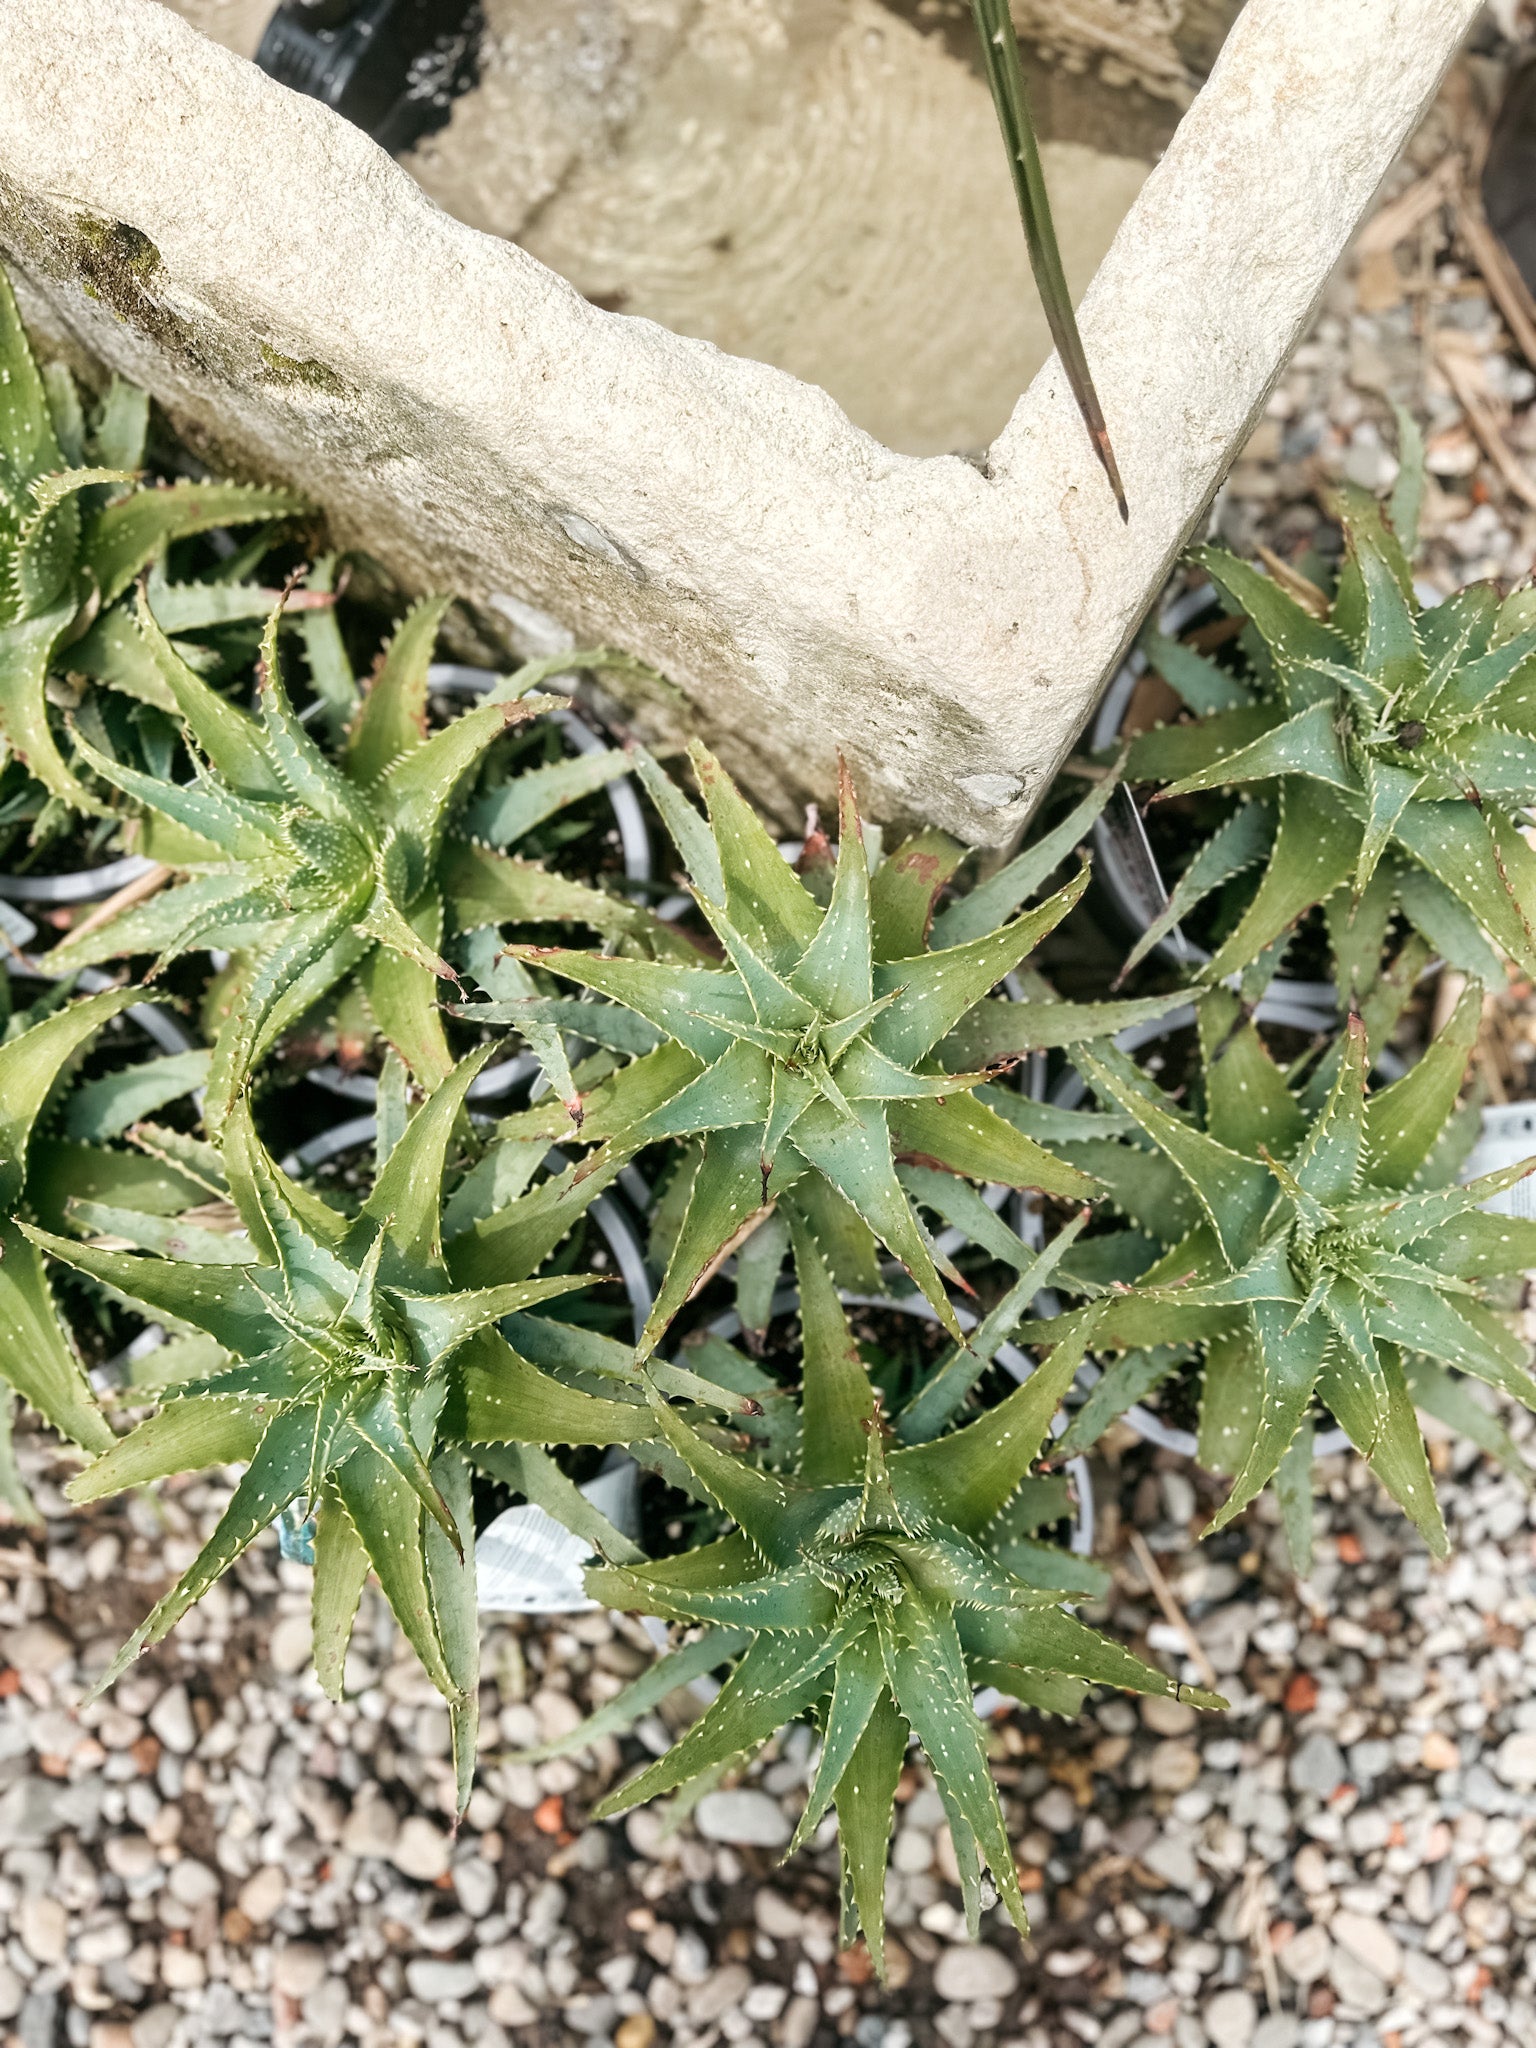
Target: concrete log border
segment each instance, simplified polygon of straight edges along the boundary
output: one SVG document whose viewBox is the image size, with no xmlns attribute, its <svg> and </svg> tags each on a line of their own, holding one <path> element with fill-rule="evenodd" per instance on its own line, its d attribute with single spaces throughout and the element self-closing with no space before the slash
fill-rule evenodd
<svg viewBox="0 0 1536 2048">
<path fill-rule="evenodd" d="M 299 482 L 325 507 L 341 542 L 362 544 L 409 588 L 455 587 L 526 645 L 616 641 L 656 664 L 677 688 L 629 704 L 641 728 L 665 739 L 700 730 L 763 801 L 787 815 L 804 794 L 828 795 L 837 746 L 847 750 L 875 815 L 925 818 L 983 844 L 1003 844 L 1028 817 L 1248 432 L 1339 256 L 1479 9 L 1476 0 L 1250 0 L 1085 298 L 1081 324 L 1134 509 L 1122 528 L 1053 359 L 1037 377 L 983 463 L 895 455 L 855 428 L 825 394 L 780 372 L 590 305 L 526 253 L 449 220 L 366 137 L 215 45 L 151 0 L 7 0 L 0 12 L 0 250 L 21 271 L 29 317 L 152 391 L 182 428 L 223 460 Z"/>
</svg>

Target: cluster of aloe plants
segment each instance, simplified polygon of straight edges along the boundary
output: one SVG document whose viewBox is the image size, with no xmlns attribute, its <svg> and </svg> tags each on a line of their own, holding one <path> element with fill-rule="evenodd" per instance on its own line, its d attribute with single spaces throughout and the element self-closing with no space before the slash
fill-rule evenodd
<svg viewBox="0 0 1536 2048">
<path fill-rule="evenodd" d="M 1342 501 L 1347 554 L 1336 585 L 1205 559 L 1244 632 L 1227 667 L 1154 637 L 1150 654 L 1197 716 L 1142 737 L 1017 857 L 967 887 L 965 848 L 931 830 L 884 850 L 844 772 L 835 845 L 814 830 L 794 861 L 707 750 L 670 771 L 640 748 L 560 758 L 532 664 L 454 715 L 431 687 L 445 598 L 409 610 L 360 684 L 353 663 L 371 615 L 339 598 L 334 563 L 303 573 L 307 514 L 297 500 L 240 486 L 144 486 L 144 402 L 114 386 L 89 425 L 66 377 L 37 373 L 7 297 L 0 306 L 0 546 L 7 559 L 0 717 L 34 850 L 85 830 L 152 861 L 143 884 L 15 965 L 26 993 L 0 1044 L 0 1380 L 89 1458 L 68 1489 L 80 1501 L 211 1466 L 241 1469 L 217 1529 L 99 1680 L 105 1687 L 280 1519 L 312 1549 L 315 1673 L 338 1696 L 355 1611 L 371 1574 L 450 1710 L 461 1806 L 477 1753 L 476 1517 L 491 1498 L 534 1500 L 591 1547 L 591 1597 L 674 1624 L 674 1647 L 563 1746 L 624 1730 L 678 1686 L 717 1672 L 719 1694 L 670 1751 L 608 1794 L 609 1813 L 664 1792 L 692 1796 L 799 1717 L 821 1734 L 797 1845 L 836 1811 L 846 1931 L 882 1958 L 884 1869 L 898 1779 L 914 1742 L 935 1772 L 974 1928 L 992 1889 L 1022 1930 L 1025 1909 L 973 1693 L 984 1684 L 1045 1713 L 1073 1714 L 1093 1685 L 1173 1694 L 1218 1707 L 1075 1617 L 1104 1575 L 1042 1537 L 1067 1505 L 1058 1465 L 1144 1397 L 1196 1398 L 1201 1463 L 1234 1479 L 1214 1529 L 1273 1484 L 1297 1563 L 1311 1551 L 1313 1429 L 1331 1415 L 1437 1552 L 1446 1541 L 1416 1408 L 1516 1457 L 1469 1378 L 1536 1407 L 1527 1351 L 1502 1316 L 1500 1286 L 1536 1262 L 1536 1228 L 1483 1209 L 1517 1174 L 1459 1185 L 1483 985 L 1531 956 L 1529 855 L 1520 833 L 1536 755 L 1536 642 L 1523 600 L 1475 592 L 1421 611 L 1399 542 L 1412 502 Z M 1114 1044 L 1192 993 L 1063 1001 L 1031 958 L 1073 911 L 1090 879 L 1071 859 L 1122 778 L 1237 794 L 1177 886 L 1166 925 L 1225 888 L 1226 923 L 1196 995 L 1197 1042 L 1171 1093 Z M 274 1158 L 306 1061 L 338 1044 L 375 1081 L 374 1156 L 318 1179 Z M 591 1203 L 639 1166 L 660 1189 L 650 1223 L 657 1292 L 635 1342 L 620 1341 L 584 1252 Z M 672 919 L 606 880 L 588 801 L 626 771 L 640 781 L 686 881 L 688 910 Z M 1348 1024 L 1282 1066 L 1251 1010 L 1306 923 L 1333 951 Z M 1370 1081 L 1433 950 L 1478 977 L 1405 1079 Z M 622 1446 L 687 1513 L 620 1530 L 580 1489 L 597 1452 Z M 951 1340 L 943 1354 L 892 1364 L 849 1319 L 850 1296 L 918 1300 Z M 506 1042 L 533 1053 L 538 1083 L 499 1119 L 477 1110 L 473 1084 Z M 135 1058 L 135 1008 L 179 1003 L 207 1040 L 191 1053 Z M 1058 1109 L 1017 1086 L 1022 1060 L 1074 1065 L 1098 1106 Z M 188 560 L 194 533 L 248 518 L 261 532 L 243 553 Z M 982 1188 L 1032 1190 L 1045 1242 L 1025 1244 Z M 165 1333 L 114 1382 L 104 1356 L 138 1321 Z M 0 1407 L 0 1487 L 28 1511 L 8 1455 L 10 1395 Z M 733 1282 L 741 1346 L 708 1327 Z M 1011 1387 L 991 1364 L 1007 1342 L 1029 1367 Z M 934 1224 L 974 1247 L 962 1272 Z"/>
</svg>

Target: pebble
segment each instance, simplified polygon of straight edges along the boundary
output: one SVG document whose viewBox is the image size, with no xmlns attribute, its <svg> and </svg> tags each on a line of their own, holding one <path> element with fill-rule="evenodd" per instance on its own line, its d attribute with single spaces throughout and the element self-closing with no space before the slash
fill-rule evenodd
<svg viewBox="0 0 1536 2048">
<path fill-rule="evenodd" d="M 288 1889 L 286 1876 L 280 1867 L 266 1864 L 256 1871 L 238 1890 L 237 1907 L 253 1925 L 260 1926 L 270 1921 L 282 1904 Z"/>
<path fill-rule="evenodd" d="M 42 1893 L 30 1893 L 22 1899 L 17 1913 L 16 1930 L 23 1949 L 38 1963 L 49 1965 L 61 1962 L 66 1954 L 68 1934 L 68 1916 L 64 1905 L 55 1897 Z"/>
<path fill-rule="evenodd" d="M 715 1842 L 778 1848 L 789 1842 L 794 1829 L 780 1804 L 767 1793 L 745 1786 L 708 1792 L 695 1809 L 695 1819 L 699 1832 Z"/>
<path fill-rule="evenodd" d="M 1351 2008 L 1370 2014 L 1382 2011 L 1389 2001 L 1390 1993 L 1383 1979 L 1347 1951 L 1336 1947 L 1330 1960 L 1329 1981 L 1341 2000 Z"/>
<path fill-rule="evenodd" d="M 1149 1781 L 1156 1790 L 1178 1793 L 1187 1789 L 1199 1778 L 1202 1766 L 1200 1752 L 1193 1744 L 1175 1741 L 1164 1741 L 1153 1750 L 1148 1769 Z"/>
<path fill-rule="evenodd" d="M 274 1951 L 272 1970 L 273 1987 L 294 1999 L 302 1999 L 319 1986 L 326 1976 L 327 1964 L 325 1951 L 316 1945 L 292 1941 Z"/>
<path fill-rule="evenodd" d="M 1019 1979 L 1017 1964 L 1005 1952 L 989 1945 L 959 1945 L 946 1948 L 940 1954 L 934 1967 L 934 1987 L 939 1997 L 947 2002 L 965 2004 L 1007 1999 L 1017 1987 Z"/>
<path fill-rule="evenodd" d="M 741 2006 L 752 1985 L 751 1973 L 741 1964 L 729 1964 L 716 1970 L 691 1992 L 687 2004 L 688 2019 L 696 2026 L 706 2026 L 713 2024 Z"/>
<path fill-rule="evenodd" d="M 1402 1949 L 1391 1931 L 1378 1919 L 1351 1911 L 1339 1911 L 1332 1917 L 1329 1930 L 1332 1941 L 1389 1986 L 1397 1981 L 1402 1971 Z"/>
<path fill-rule="evenodd" d="M 451 1856 L 451 1846 L 448 1836 L 423 1815 L 411 1815 L 401 1824 L 390 1848 L 385 1852 L 395 1867 L 405 1875 L 423 1882 L 433 1882 L 448 1872 Z"/>
<path fill-rule="evenodd" d="M 1298 2048 L 1302 2032 L 1300 2017 L 1289 2012 L 1281 2011 L 1266 2014 L 1258 2023 L 1251 2036 L 1251 2048 Z"/>
<path fill-rule="evenodd" d="M 1315 1731 L 1308 1735 L 1291 1757 L 1288 1770 L 1289 1782 L 1294 1790 L 1328 1798 L 1345 1779 L 1344 1758 L 1337 1742 L 1324 1731 Z"/>
<path fill-rule="evenodd" d="M 376 1788 L 365 1787 L 343 1823 L 340 1843 L 345 1852 L 356 1857 L 392 1858 L 401 1830 L 400 1819 L 393 1806 Z"/>
<path fill-rule="evenodd" d="M 1502 1783 L 1524 1790 L 1536 1787 L 1536 1728 L 1519 1731 L 1508 1736 L 1499 1746 L 1492 1759 L 1492 1770 Z"/>
<path fill-rule="evenodd" d="M 1213 2048 L 1251 2048 L 1258 2017 L 1258 2009 L 1254 1997 L 1245 1989 L 1231 1989 L 1219 1993 L 1205 2004 L 1202 2015 L 1205 2029 Z"/>
<path fill-rule="evenodd" d="M 1332 1945 L 1326 1928 L 1314 1923 L 1301 1928 L 1276 1951 L 1279 1969 L 1302 1986 L 1312 1984 L 1327 1975 L 1332 1957 Z"/>
<path fill-rule="evenodd" d="M 67 1637 L 45 1622 L 36 1621 L 0 1633 L 0 1662 L 28 1675 L 47 1675 L 69 1661 L 73 1655 L 73 1648 Z"/>
<path fill-rule="evenodd" d="M 166 1749 L 177 1755 L 189 1755 L 197 1742 L 197 1730 L 186 1688 L 180 1684 L 166 1689 L 156 1701 L 147 1716 L 148 1726 Z"/>
<path fill-rule="evenodd" d="M 1448 1736 L 1438 1730 L 1431 1730 L 1424 1739 L 1419 1757 L 1425 1769 L 1436 1772 L 1459 1769 L 1461 1762 L 1461 1753 L 1458 1745 Z"/>
<path fill-rule="evenodd" d="M 460 1861 L 452 1867 L 455 1893 L 465 1914 L 474 1921 L 484 1918 L 491 1910 L 501 1889 L 501 1881 L 495 1868 L 480 1857 L 470 1857 Z"/>
<path fill-rule="evenodd" d="M 1197 1710 L 1186 1702 L 1162 1695 L 1148 1694 L 1139 1699 L 1139 1711 L 1144 1724 L 1156 1733 L 1169 1737 L 1188 1735 L 1196 1726 L 1199 1718 Z"/>
<path fill-rule="evenodd" d="M 312 1659 L 312 1627 L 308 1614 L 300 1613 L 281 1617 L 268 1638 L 267 1655 L 273 1672 L 280 1676 L 293 1676 L 305 1670 Z"/>
<path fill-rule="evenodd" d="M 449 2001 L 460 2002 L 475 1997 L 479 1990 L 478 1978 L 473 1962 L 416 1957 L 406 1965 L 406 1982 L 412 1994 L 431 2007 Z"/>
</svg>

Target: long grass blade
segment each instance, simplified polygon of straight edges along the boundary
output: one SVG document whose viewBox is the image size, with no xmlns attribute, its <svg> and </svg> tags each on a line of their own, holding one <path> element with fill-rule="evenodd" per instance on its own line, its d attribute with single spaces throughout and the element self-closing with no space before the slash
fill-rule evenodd
<svg viewBox="0 0 1536 2048">
<path fill-rule="evenodd" d="M 1052 336 L 1080 411 L 1115 496 L 1122 521 L 1129 518 L 1128 503 L 1076 321 L 1062 265 L 1028 100 L 1019 48 L 1008 0 L 971 0 L 985 69 L 1006 146 L 1031 266 Z"/>
</svg>

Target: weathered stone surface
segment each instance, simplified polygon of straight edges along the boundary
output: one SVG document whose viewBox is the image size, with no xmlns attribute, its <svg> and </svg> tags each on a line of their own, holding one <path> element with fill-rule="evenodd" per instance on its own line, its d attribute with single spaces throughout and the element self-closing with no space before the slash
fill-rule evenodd
<svg viewBox="0 0 1536 2048">
<path fill-rule="evenodd" d="M 1221 37 L 1242 0 L 1013 0 L 1013 14 L 1020 31 L 1047 51 L 1110 58 L 1146 89 L 1179 98 L 1188 93 L 1192 75 L 1208 68 Z M 582 10 L 590 18 L 583 29 L 589 50 L 625 36 L 666 35 L 676 19 L 707 12 L 718 19 L 731 1 L 670 0 L 664 8 L 649 0 L 638 6 L 632 0 L 603 0 L 603 5 Z M 216 39 L 245 56 L 253 55 L 273 9 L 273 0 L 161 0 Z M 485 10 L 492 37 L 506 35 L 523 0 L 488 0 Z M 908 0 L 888 0 L 894 13 L 926 13 Z M 801 17 L 810 12 L 816 0 L 798 0 Z"/>
<path fill-rule="evenodd" d="M 228 460 L 301 481 L 327 509 L 341 541 L 360 540 L 406 583 L 456 586 L 529 643 L 601 638 L 631 646 L 679 686 L 636 705 L 647 731 L 704 730 L 761 796 L 786 808 L 807 788 L 826 794 L 841 741 L 877 814 L 920 814 L 986 843 L 1002 842 L 1029 814 L 1253 419 L 1347 238 L 1477 10 L 1476 0 L 1250 0 L 1163 161 L 1145 184 L 1083 305 L 1083 331 L 1134 509 L 1122 528 L 1054 362 L 1039 374 L 981 469 L 955 458 L 901 458 L 857 431 L 825 395 L 775 371 L 587 304 L 526 253 L 449 221 L 362 135 L 219 48 L 151 0 L 72 0 L 68 38 L 46 0 L 10 0 L 0 15 L 0 243 L 30 281 L 29 313 L 154 391 L 177 421 Z"/>
<path fill-rule="evenodd" d="M 454 219 L 520 243 L 594 302 L 784 369 L 828 391 L 859 426 L 902 453 L 928 454 L 985 448 L 1053 347 L 1044 312 L 1028 284 L 1015 198 L 968 20 L 941 27 L 881 0 L 596 0 L 553 10 L 546 0 L 487 0 L 476 88 L 454 102 L 449 122 L 401 160 L 414 179 Z M 1069 284 L 1080 295 L 1177 119 L 1178 106 L 1098 79 L 1049 69 L 1035 100 Z M 171 0 L 178 12 L 242 52 L 254 46 L 239 9 L 205 0 Z M 1165 0 L 1139 0 L 1135 13 L 1166 13 Z"/>
</svg>

